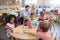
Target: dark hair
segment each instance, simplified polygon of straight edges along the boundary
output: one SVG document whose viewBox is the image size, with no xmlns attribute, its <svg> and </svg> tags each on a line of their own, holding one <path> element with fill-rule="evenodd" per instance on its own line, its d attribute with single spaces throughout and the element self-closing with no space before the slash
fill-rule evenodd
<svg viewBox="0 0 60 40">
<path fill-rule="evenodd" d="M 43 16 L 44 16 L 44 12 L 40 12 L 40 15 Z"/>
<path fill-rule="evenodd" d="M 50 12 L 54 12 L 54 10 L 50 10 Z"/>
<path fill-rule="evenodd" d="M 14 23 L 16 23 L 16 16 L 11 14 L 9 15 L 8 15 L 6 19 L 6 23 L 9 23 L 12 17 L 13 19 L 14 17 Z"/>
<path fill-rule="evenodd" d="M 50 26 L 50 24 L 45 22 L 41 22 L 40 24 L 39 22 L 39 26 L 43 32 L 47 32 L 49 30 Z"/>
<path fill-rule="evenodd" d="M 34 15 L 35 13 L 36 12 L 31 12 L 30 16 Z"/>
<path fill-rule="evenodd" d="M 27 26 L 27 23 L 28 19 L 25 19 L 24 21 L 24 25 Z"/>
<path fill-rule="evenodd" d="M 28 20 L 29 19 L 25 19 L 24 22 L 27 22 Z"/>
<path fill-rule="evenodd" d="M 41 11 L 40 14 L 44 14 L 45 13 Z"/>
<path fill-rule="evenodd" d="M 26 5 L 25 8 L 29 7 L 29 5 Z"/>
</svg>

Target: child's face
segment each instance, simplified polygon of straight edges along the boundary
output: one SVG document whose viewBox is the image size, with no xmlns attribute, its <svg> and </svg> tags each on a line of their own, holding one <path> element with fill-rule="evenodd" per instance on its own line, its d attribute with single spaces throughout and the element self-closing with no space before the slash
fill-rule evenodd
<svg viewBox="0 0 60 40">
<path fill-rule="evenodd" d="M 33 4 L 32 9 L 35 9 L 35 5 L 34 6 Z"/>
<path fill-rule="evenodd" d="M 34 19 L 35 18 L 35 14 L 31 16 L 31 19 Z"/>
<path fill-rule="evenodd" d="M 39 15 L 42 17 L 44 17 L 44 15 L 42 14 Z"/>
<path fill-rule="evenodd" d="M 10 23 L 14 23 L 14 20 L 16 19 L 12 18 L 11 17 Z"/>
<path fill-rule="evenodd" d="M 28 12 L 29 8 L 29 7 L 27 7 L 26 9 Z"/>
</svg>

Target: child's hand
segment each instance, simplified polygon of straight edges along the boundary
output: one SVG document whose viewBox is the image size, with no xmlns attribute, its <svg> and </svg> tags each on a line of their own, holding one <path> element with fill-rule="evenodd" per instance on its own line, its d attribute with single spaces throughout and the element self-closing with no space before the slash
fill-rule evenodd
<svg viewBox="0 0 60 40">
<path fill-rule="evenodd" d="M 13 30 L 12 29 L 9 31 L 13 33 Z"/>
</svg>

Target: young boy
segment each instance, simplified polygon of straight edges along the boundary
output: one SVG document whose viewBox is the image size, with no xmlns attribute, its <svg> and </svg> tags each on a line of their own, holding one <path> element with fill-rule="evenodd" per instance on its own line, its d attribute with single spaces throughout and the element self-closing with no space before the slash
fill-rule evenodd
<svg viewBox="0 0 60 40">
<path fill-rule="evenodd" d="M 45 22 L 41 22 L 40 24 L 39 22 L 39 26 L 38 29 L 41 29 L 35 34 L 37 38 L 41 38 L 43 40 L 52 40 L 52 36 L 50 30 L 49 31 L 50 26 L 51 25 Z"/>
<path fill-rule="evenodd" d="M 26 33 L 35 35 L 37 38 L 37 39 L 42 40 L 52 40 L 52 36 L 50 30 L 49 31 L 50 27 L 50 24 L 49 24 L 45 22 L 41 22 L 40 24 L 39 22 L 39 26 L 37 30 L 38 32 L 34 33 L 24 32 Z M 38 30 L 39 30 L 40 31 L 38 31 Z"/>
</svg>

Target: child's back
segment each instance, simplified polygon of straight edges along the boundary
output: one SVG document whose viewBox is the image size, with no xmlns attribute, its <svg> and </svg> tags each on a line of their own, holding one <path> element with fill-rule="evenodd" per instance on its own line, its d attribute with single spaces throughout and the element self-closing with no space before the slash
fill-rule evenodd
<svg viewBox="0 0 60 40">
<path fill-rule="evenodd" d="M 39 27 L 38 27 L 36 36 L 39 38 L 41 38 L 43 40 L 52 40 L 52 36 L 50 30 L 49 31 L 50 26 L 51 25 L 44 22 L 40 22 L 42 23 L 39 23 Z"/>
<path fill-rule="evenodd" d="M 43 40 L 52 40 L 52 37 L 50 31 L 49 31 L 45 33 L 43 32 L 39 32 L 37 33 L 37 37 L 39 37 Z"/>
</svg>

